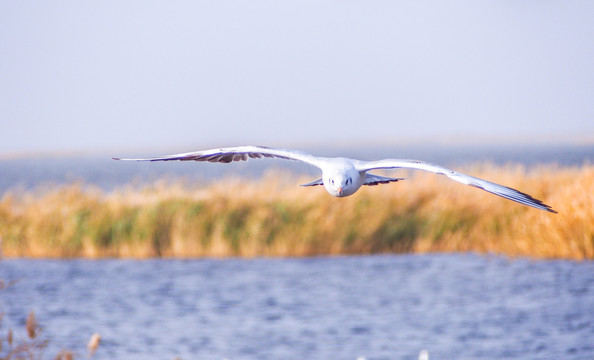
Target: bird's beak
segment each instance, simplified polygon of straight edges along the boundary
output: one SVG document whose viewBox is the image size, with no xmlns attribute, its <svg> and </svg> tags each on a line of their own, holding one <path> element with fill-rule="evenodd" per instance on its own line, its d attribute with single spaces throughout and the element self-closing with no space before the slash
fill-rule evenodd
<svg viewBox="0 0 594 360">
<path fill-rule="evenodd" d="M 343 189 L 344 188 L 340 187 L 338 189 L 338 194 L 341 196 L 343 193 Z"/>
</svg>

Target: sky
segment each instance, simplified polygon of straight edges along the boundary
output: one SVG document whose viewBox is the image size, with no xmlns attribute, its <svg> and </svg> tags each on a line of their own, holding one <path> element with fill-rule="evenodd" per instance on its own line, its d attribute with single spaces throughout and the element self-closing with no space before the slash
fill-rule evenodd
<svg viewBox="0 0 594 360">
<path fill-rule="evenodd" d="M 276 146 L 306 144 L 449 139 L 459 141 L 494 138 L 508 140 L 594 137 L 594 1 L 323 1 L 106 1 L 90 2 L 78 1 L 6 1 L 0 3 L 0 153 L 142 149 L 174 147 L 191 151 L 207 147 L 252 144 Z"/>
</svg>

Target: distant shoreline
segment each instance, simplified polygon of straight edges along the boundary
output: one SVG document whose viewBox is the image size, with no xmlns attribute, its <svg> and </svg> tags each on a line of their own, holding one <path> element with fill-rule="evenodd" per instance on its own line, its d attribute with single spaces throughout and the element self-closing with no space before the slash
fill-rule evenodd
<svg viewBox="0 0 594 360">
<path fill-rule="evenodd" d="M 178 163 L 119 163 L 111 160 L 111 156 L 150 156 L 189 150 L 188 148 L 157 151 L 115 151 L 96 153 L 73 153 L 55 157 L 51 154 L 36 156 L 0 160 L 0 194 L 12 189 L 30 190 L 39 187 L 53 186 L 78 182 L 99 187 L 104 190 L 111 190 L 129 183 L 151 183 L 160 179 L 184 179 L 190 182 L 206 182 L 231 176 L 238 176 L 249 179 L 255 179 L 270 171 L 284 171 L 299 175 L 316 176 L 317 169 L 297 162 L 282 160 L 251 160 L 247 162 L 228 164 Z M 453 144 L 421 145 L 385 145 L 381 143 L 373 146 L 356 145 L 351 147 L 303 147 L 305 151 L 324 156 L 344 156 L 363 159 L 396 158 L 414 158 L 457 168 L 474 164 L 491 164 L 498 166 L 509 164 L 518 164 L 528 167 L 537 167 L 549 164 L 556 164 L 560 166 L 578 166 L 594 163 L 594 143 L 590 145 L 559 144 L 537 145 L 512 144 L 504 146 L 484 144 L 474 146 Z"/>
<path fill-rule="evenodd" d="M 527 137 L 523 136 L 513 137 L 495 137 L 467 135 L 461 136 L 438 137 L 398 138 L 381 138 L 373 140 L 334 140 L 327 143 L 313 142 L 298 142 L 286 144 L 271 143 L 261 144 L 251 144 L 287 148 L 293 148 L 308 151 L 322 151 L 326 150 L 343 152 L 348 149 L 353 149 L 357 151 L 365 151 L 365 149 L 398 148 L 430 148 L 435 147 L 447 149 L 472 148 L 495 148 L 504 149 L 508 147 L 518 148 L 573 147 L 577 148 L 594 147 L 594 135 L 559 135 Z M 236 144 L 227 144 L 211 143 L 209 144 L 191 144 L 180 146 L 123 147 L 88 149 L 52 149 L 0 151 L 0 161 L 30 159 L 46 159 L 92 157 L 105 157 L 110 158 L 118 154 L 128 153 L 149 155 L 184 152 L 202 149 L 236 145 L 249 145 L 248 143 Z"/>
</svg>

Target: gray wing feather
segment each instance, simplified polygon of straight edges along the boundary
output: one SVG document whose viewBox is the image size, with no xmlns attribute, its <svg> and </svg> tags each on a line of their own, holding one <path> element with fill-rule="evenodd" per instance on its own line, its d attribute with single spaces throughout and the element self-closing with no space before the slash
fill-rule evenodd
<svg viewBox="0 0 594 360">
<path fill-rule="evenodd" d="M 519 203 L 553 213 L 558 213 L 554 210 L 550 206 L 537 199 L 527 194 L 514 189 L 485 180 L 460 173 L 454 171 L 440 166 L 416 160 L 387 159 L 376 161 L 356 161 L 355 164 L 358 171 L 367 171 L 375 169 L 390 169 L 405 168 L 422 170 L 444 175 L 451 179 L 461 183 L 466 184 Z"/>
<path fill-rule="evenodd" d="M 368 173 L 366 173 L 363 185 L 374 186 L 380 184 L 386 184 L 392 182 L 396 182 L 402 180 L 404 180 L 404 178 L 396 178 L 386 177 Z"/>
<path fill-rule="evenodd" d="M 268 158 L 276 158 L 301 161 L 321 168 L 323 162 L 322 159 L 301 151 L 273 148 L 261 146 L 239 146 L 233 147 L 213 149 L 149 158 L 112 158 L 115 160 L 140 161 L 203 161 L 224 163 L 228 163 L 236 161 L 245 161 L 249 159 Z"/>
<path fill-rule="evenodd" d="M 311 182 L 304 184 L 299 185 L 305 187 L 312 186 L 323 185 L 323 179 L 320 178 L 320 179 L 315 180 Z"/>
</svg>

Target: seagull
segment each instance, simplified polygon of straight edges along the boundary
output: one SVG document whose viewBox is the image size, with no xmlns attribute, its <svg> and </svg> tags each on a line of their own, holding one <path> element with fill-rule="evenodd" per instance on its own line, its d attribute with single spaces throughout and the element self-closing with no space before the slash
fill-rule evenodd
<svg viewBox="0 0 594 360">
<path fill-rule="evenodd" d="M 138 161 L 203 161 L 223 163 L 228 163 L 236 161 L 245 161 L 251 158 L 275 158 L 300 161 L 314 166 L 320 169 L 322 173 L 322 178 L 302 185 L 306 187 L 310 186 L 323 185 L 329 194 L 336 197 L 344 197 L 352 195 L 363 185 L 369 186 L 400 181 L 404 178 L 387 177 L 369 173 L 370 170 L 387 169 L 412 169 L 421 170 L 443 175 L 455 181 L 478 188 L 502 197 L 522 204 L 553 213 L 558 213 L 543 202 L 517 190 L 485 180 L 457 172 L 441 166 L 418 160 L 400 159 L 387 159 L 372 161 L 365 161 L 341 157 L 318 157 L 302 151 L 289 149 L 273 148 L 262 146 L 240 146 L 213 149 L 149 158 L 113 158 L 113 160 Z"/>
</svg>

